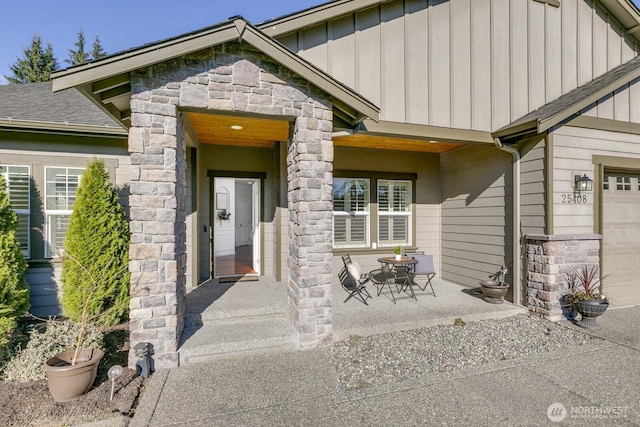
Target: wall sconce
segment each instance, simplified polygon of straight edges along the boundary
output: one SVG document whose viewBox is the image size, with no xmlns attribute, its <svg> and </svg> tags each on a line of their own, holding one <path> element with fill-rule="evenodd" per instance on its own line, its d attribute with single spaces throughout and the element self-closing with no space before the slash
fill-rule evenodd
<svg viewBox="0 0 640 427">
<path fill-rule="evenodd" d="M 585 173 L 583 176 L 577 175 L 576 174 L 574 178 L 575 180 L 575 188 L 577 192 L 590 191 L 592 191 L 592 188 L 593 180 L 589 178 Z"/>
</svg>

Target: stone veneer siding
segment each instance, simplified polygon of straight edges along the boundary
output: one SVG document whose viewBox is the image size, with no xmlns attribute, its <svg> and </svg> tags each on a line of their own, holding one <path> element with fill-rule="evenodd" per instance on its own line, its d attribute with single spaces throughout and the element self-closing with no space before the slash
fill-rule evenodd
<svg viewBox="0 0 640 427">
<path fill-rule="evenodd" d="M 293 137 L 288 146 L 289 256 L 289 296 L 291 320 L 300 337 L 300 348 L 309 348 L 332 341 L 331 315 L 332 207 L 331 198 L 333 147 L 331 139 L 332 123 L 332 106 L 326 95 L 247 45 L 234 42 L 208 49 L 132 73 L 131 122 L 129 145 L 132 166 L 130 191 L 131 229 L 130 269 L 132 273 L 130 313 L 130 342 L 132 350 L 138 342 L 149 342 L 153 347 L 155 368 L 176 367 L 179 363 L 178 348 L 185 310 L 186 234 L 185 224 L 186 146 L 180 107 L 203 111 L 252 113 L 265 116 L 284 116 L 295 123 Z M 128 366 L 135 367 L 136 359 L 131 349 Z"/>
<path fill-rule="evenodd" d="M 564 319 L 560 298 L 567 293 L 567 285 L 566 274 L 573 269 L 578 269 L 584 266 L 599 268 L 600 259 L 599 254 L 601 235 L 593 234 L 589 235 L 526 235 L 527 244 L 528 296 L 528 307 L 531 312 L 553 321 Z"/>
</svg>

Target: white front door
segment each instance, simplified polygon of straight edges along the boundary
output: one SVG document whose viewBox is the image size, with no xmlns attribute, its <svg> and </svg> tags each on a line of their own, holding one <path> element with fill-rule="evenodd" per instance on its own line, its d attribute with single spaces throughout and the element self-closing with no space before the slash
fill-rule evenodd
<svg viewBox="0 0 640 427">
<path fill-rule="evenodd" d="M 238 207 L 237 217 L 236 240 L 236 246 L 244 246 L 252 243 L 252 218 L 251 199 L 238 199 L 237 203 Z"/>
</svg>

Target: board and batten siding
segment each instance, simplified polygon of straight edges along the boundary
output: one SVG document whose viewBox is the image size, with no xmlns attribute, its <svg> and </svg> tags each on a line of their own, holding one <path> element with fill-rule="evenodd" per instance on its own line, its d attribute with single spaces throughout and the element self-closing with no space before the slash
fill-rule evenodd
<svg viewBox="0 0 640 427">
<path fill-rule="evenodd" d="M 593 105 L 584 110 L 581 114 L 588 117 L 594 117 L 632 123 L 640 123 L 640 77 L 620 88 L 608 96 L 604 97 Z"/>
<path fill-rule="evenodd" d="M 532 0 L 394 0 L 282 36 L 278 39 L 289 48 L 381 107 L 381 120 L 486 131 L 496 130 L 636 56 L 640 49 L 637 42 L 625 34 L 620 24 L 595 0 L 562 0 L 559 7 Z"/>
<path fill-rule="evenodd" d="M 442 278 L 469 286 L 477 286 L 479 281 L 498 271 L 501 265 L 510 265 L 512 257 L 512 156 L 493 147 L 470 146 L 442 154 L 440 159 L 442 194 L 441 212 L 442 222 L 441 240 L 442 250 Z"/>
<path fill-rule="evenodd" d="M 563 203 L 563 195 L 573 194 L 574 175 L 586 173 L 590 178 L 594 178 L 596 171 L 593 162 L 593 156 L 607 156 L 621 158 L 631 158 L 640 159 L 640 143 L 637 135 L 618 132 L 564 126 L 553 132 L 553 226 L 552 234 L 590 234 L 595 232 L 594 215 L 594 192 L 584 193 L 587 199 L 585 203 Z"/>
</svg>

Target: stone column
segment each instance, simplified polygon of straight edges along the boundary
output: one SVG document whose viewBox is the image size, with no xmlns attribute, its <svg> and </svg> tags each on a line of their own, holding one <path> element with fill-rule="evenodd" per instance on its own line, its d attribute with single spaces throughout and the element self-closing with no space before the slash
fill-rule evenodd
<svg viewBox="0 0 640 427">
<path fill-rule="evenodd" d="M 567 293 L 567 279 L 566 274 L 585 265 L 590 268 L 599 266 L 599 251 L 601 235 L 592 234 L 588 235 L 527 235 L 528 307 L 530 311 L 550 320 L 554 321 L 564 319 L 563 312 L 560 301 L 561 297 Z"/>
<path fill-rule="evenodd" d="M 184 195 L 186 184 L 186 152 L 182 129 L 178 127 L 178 115 L 176 106 L 171 103 L 172 96 L 158 96 L 146 88 L 144 78 L 132 79 L 131 124 L 129 135 L 129 149 L 131 161 L 130 210 L 131 243 L 130 252 L 131 288 L 130 317 L 130 342 L 129 367 L 135 367 L 136 360 L 132 348 L 139 342 L 151 343 L 155 368 L 174 367 L 178 365 L 178 342 L 182 328 L 185 288 L 186 238 L 185 222 Z"/>
<path fill-rule="evenodd" d="M 296 119 L 293 137 L 289 145 L 287 158 L 288 180 L 288 199 L 289 219 L 288 223 L 289 255 L 288 259 L 289 275 L 288 279 L 289 311 L 291 321 L 298 333 L 300 349 L 308 349 L 331 344 L 333 335 L 332 322 L 332 216 L 333 144 L 331 138 L 332 123 L 331 106 L 316 102 L 302 105 L 302 116 Z"/>
</svg>

